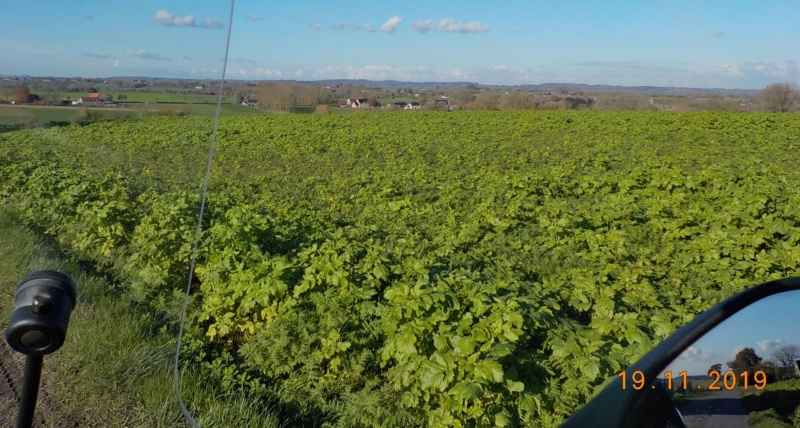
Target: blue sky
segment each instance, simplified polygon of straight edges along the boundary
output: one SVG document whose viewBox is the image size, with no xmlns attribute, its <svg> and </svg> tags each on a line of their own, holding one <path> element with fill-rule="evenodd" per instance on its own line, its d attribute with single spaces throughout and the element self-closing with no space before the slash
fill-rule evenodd
<svg viewBox="0 0 800 428">
<path fill-rule="evenodd" d="M 722 371 L 730 370 L 726 362 L 733 360 L 736 354 L 746 347 L 753 348 L 758 356 L 767 361 L 776 349 L 784 345 L 800 345 L 800 291 L 792 291 L 771 296 L 757 302 L 734 315 L 707 334 L 683 353 L 667 370 L 671 370 L 675 376 L 685 369 L 690 375 L 705 375 L 711 366 L 716 363 L 722 364 Z"/>
<path fill-rule="evenodd" d="M 372 0 L 274 2 L 238 0 L 235 9 L 229 70 L 230 78 L 315 80 L 334 78 L 387 79 L 417 81 L 471 81 L 486 84 L 515 84 L 555 82 L 602 84 L 740 88 L 757 89 L 779 80 L 800 83 L 800 24 L 800 7 L 793 1 L 521 1 L 376 1 Z M 135 2 L 116 0 L 71 0 L 67 2 L 32 0 L 4 0 L 0 23 L 0 74 L 16 74 L 95 77 L 128 76 L 219 78 L 230 3 L 225 1 L 145 0 Z"/>
</svg>

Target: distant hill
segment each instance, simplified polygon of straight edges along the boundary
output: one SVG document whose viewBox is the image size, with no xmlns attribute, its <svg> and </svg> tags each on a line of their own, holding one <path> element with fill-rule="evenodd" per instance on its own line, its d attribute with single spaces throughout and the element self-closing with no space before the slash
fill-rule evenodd
<svg viewBox="0 0 800 428">
<path fill-rule="evenodd" d="M 394 89 L 399 88 L 428 89 L 448 89 L 469 86 L 494 90 L 521 90 L 554 93 L 565 89 L 571 93 L 581 92 L 588 93 L 613 92 L 626 92 L 644 96 L 682 96 L 693 97 L 716 96 L 755 96 L 760 90 L 746 89 L 699 88 L 648 86 L 591 85 L 587 84 L 561 83 L 550 83 L 519 85 L 487 85 L 474 82 L 413 82 L 390 80 L 377 81 L 361 79 L 330 79 L 328 80 L 307 81 L 285 80 L 289 82 L 325 86 L 335 86 L 362 85 L 366 88 Z"/>
<path fill-rule="evenodd" d="M 443 89 L 450 88 L 462 87 L 470 85 L 477 86 L 486 86 L 473 82 L 413 82 L 390 80 L 375 81 L 362 79 L 331 79 L 327 80 L 322 80 L 302 82 L 303 83 L 309 83 L 317 85 L 331 86 L 342 85 L 363 85 L 372 88 L 376 87 L 381 88 L 419 88 L 430 89 L 439 88 Z"/>
<path fill-rule="evenodd" d="M 556 92 L 565 89 L 572 93 L 579 92 L 595 93 L 602 92 L 627 92 L 647 96 L 688 96 L 692 97 L 713 96 L 752 96 L 757 94 L 760 90 L 746 89 L 699 88 L 648 86 L 591 85 L 587 84 L 561 83 L 551 83 L 516 85 L 487 85 L 474 82 L 414 82 L 390 80 L 377 81 L 361 79 L 331 79 L 327 80 L 307 81 L 285 80 L 289 82 L 327 86 L 335 86 L 362 85 L 367 88 L 383 88 L 388 89 L 403 88 L 426 89 L 448 89 L 469 86 L 499 90 L 511 90 L 518 89 L 537 92 Z"/>
<path fill-rule="evenodd" d="M 695 97 L 718 96 L 755 96 L 760 90 L 747 89 L 699 88 L 653 86 L 631 86 L 592 84 L 562 83 L 552 83 L 509 85 L 488 85 L 475 82 L 417 82 L 390 80 L 342 79 L 327 79 L 310 81 L 296 80 L 269 80 L 273 82 L 279 82 L 332 87 L 339 86 L 362 85 L 366 88 L 397 89 L 401 88 L 424 89 L 449 89 L 468 86 L 475 88 L 486 88 L 492 90 L 522 90 L 546 93 L 556 93 L 566 91 L 570 93 L 578 93 L 625 92 L 643 96 L 678 96 Z M 196 82 L 201 81 L 210 82 L 216 79 L 187 79 L 133 76 L 112 76 L 101 79 L 134 80 L 156 82 L 171 81 L 175 82 L 186 81 Z M 264 80 L 243 80 L 230 78 L 225 81 L 249 83 L 258 83 Z M 36 78 L 32 76 L 0 76 L 0 78 L 21 78 L 25 79 Z"/>
</svg>

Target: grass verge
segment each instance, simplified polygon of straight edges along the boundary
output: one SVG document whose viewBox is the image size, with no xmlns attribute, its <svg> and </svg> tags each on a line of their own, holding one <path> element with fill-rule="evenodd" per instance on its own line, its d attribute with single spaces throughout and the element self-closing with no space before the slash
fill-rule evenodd
<svg viewBox="0 0 800 428">
<path fill-rule="evenodd" d="M 72 314 L 66 342 L 60 350 L 44 359 L 43 386 L 64 415 L 70 415 L 87 427 L 176 427 L 189 426 L 182 416 L 174 395 L 171 365 L 174 351 L 175 338 L 156 323 L 148 313 L 141 312 L 124 303 L 107 280 L 83 269 L 78 263 L 59 253 L 45 241 L 18 224 L 14 213 L 0 205 L 0 316 L 7 321 L 13 309 L 14 293 L 17 284 L 27 273 L 43 269 L 58 270 L 71 276 L 78 286 L 78 303 Z M 184 369 L 181 387 L 183 400 L 201 427 L 276 427 L 281 425 L 269 409 L 244 395 L 219 394 L 222 389 L 200 373 Z"/>
<path fill-rule="evenodd" d="M 773 410 L 766 410 L 768 411 L 751 412 L 748 416 L 748 423 L 751 427 L 758 428 L 791 428 L 792 425 L 784 421 L 782 417 Z"/>
</svg>

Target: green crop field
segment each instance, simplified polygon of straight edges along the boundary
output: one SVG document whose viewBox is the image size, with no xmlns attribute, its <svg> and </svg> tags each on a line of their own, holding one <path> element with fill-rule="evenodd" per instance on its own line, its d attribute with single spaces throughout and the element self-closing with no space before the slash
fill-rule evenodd
<svg viewBox="0 0 800 428">
<path fill-rule="evenodd" d="M 225 388 L 259 394 L 293 425 L 309 425 L 322 419 L 332 426 L 556 426 L 590 398 L 596 386 L 618 373 L 698 313 L 747 286 L 770 279 L 800 274 L 800 154 L 800 115 L 712 113 L 485 111 L 397 112 L 343 115 L 269 115 L 221 118 L 211 184 L 190 309 L 184 361 L 211 369 Z M 168 328 L 174 328 L 195 230 L 212 120 L 209 116 L 159 117 L 139 120 L 0 133 L 0 203 L 11 205 L 28 225 L 56 240 L 62 248 L 124 284 L 123 295 L 159 315 Z"/>
</svg>

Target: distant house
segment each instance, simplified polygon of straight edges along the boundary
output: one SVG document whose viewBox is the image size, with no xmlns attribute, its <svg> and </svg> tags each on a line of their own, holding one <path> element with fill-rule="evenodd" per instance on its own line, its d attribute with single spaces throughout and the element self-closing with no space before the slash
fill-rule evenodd
<svg viewBox="0 0 800 428">
<path fill-rule="evenodd" d="M 369 107 L 367 103 L 369 101 L 365 98 L 349 98 L 347 101 L 347 106 L 351 108 L 365 108 Z"/>
<path fill-rule="evenodd" d="M 98 93 L 93 93 L 89 95 L 81 97 L 76 101 L 71 102 L 74 105 L 81 105 L 87 107 L 115 107 L 118 105 L 113 100 L 112 96 L 108 95 L 102 95 Z"/>
<path fill-rule="evenodd" d="M 402 102 L 394 102 L 388 105 L 389 106 L 395 109 L 410 110 L 417 110 L 421 109 L 421 104 L 417 102 L 410 102 L 404 101 L 406 102 L 400 101 Z"/>
<path fill-rule="evenodd" d="M 258 107 L 258 101 L 254 99 L 246 99 L 242 101 L 242 105 L 243 105 L 251 107 Z"/>
</svg>

